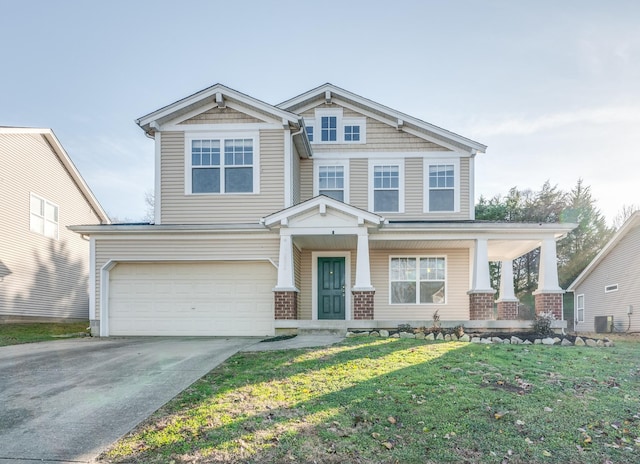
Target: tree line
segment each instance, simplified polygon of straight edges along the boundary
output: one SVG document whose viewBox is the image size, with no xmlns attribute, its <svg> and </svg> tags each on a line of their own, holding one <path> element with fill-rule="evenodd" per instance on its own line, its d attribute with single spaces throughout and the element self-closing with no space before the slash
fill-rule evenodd
<svg viewBox="0 0 640 464">
<path fill-rule="evenodd" d="M 574 187 L 566 192 L 546 181 L 539 190 L 511 188 L 506 196 L 498 195 L 491 198 L 480 197 L 475 209 L 476 220 L 502 222 L 559 223 L 574 223 L 578 226 L 557 244 L 558 269 L 559 285 L 564 289 L 578 276 L 608 241 L 617 228 L 638 208 L 634 206 L 624 206 L 613 222 L 613 226 L 609 228 L 605 218 L 597 207 L 589 186 L 584 185 L 583 179 L 579 179 Z M 514 260 L 514 291 L 519 298 L 529 295 L 537 288 L 540 247 Z M 491 263 L 491 278 L 493 288 L 499 288 L 500 272 L 499 263 Z"/>
</svg>

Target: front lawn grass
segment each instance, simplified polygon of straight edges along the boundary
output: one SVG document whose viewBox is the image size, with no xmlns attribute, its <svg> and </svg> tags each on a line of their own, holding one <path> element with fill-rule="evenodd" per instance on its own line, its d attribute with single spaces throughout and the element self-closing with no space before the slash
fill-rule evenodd
<svg viewBox="0 0 640 464">
<path fill-rule="evenodd" d="M 166 463 L 218 462 L 241 463 L 423 463 L 436 462 L 503 463 L 560 462 L 569 463 L 640 462 L 640 361 L 636 342 L 618 342 L 614 348 L 565 347 L 534 345 L 485 345 L 455 342 L 431 343 L 416 340 L 355 338 L 331 347 L 312 349 L 238 354 L 188 388 L 100 457 L 105 462 Z"/>
<path fill-rule="evenodd" d="M 12 323 L 8 324 L 0 323 L 0 346 L 37 342 L 84 336 L 87 334 L 88 320 L 83 322 L 65 323 Z"/>
</svg>

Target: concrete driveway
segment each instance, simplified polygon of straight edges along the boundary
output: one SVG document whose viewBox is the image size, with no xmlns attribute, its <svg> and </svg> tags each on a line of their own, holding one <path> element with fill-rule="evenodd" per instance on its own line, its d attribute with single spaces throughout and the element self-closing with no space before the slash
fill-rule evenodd
<svg viewBox="0 0 640 464">
<path fill-rule="evenodd" d="M 239 350 L 259 342 L 254 338 L 150 338 L 96 339 L 86 338 L 4 347 L 0 347 L 0 464 L 12 462 L 27 464 L 32 462 L 45 463 L 90 462 L 103 450 L 196 380 Z"/>
</svg>

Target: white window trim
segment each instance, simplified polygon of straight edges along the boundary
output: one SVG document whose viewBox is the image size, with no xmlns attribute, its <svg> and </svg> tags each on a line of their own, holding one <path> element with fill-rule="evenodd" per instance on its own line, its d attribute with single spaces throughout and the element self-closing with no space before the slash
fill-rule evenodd
<svg viewBox="0 0 640 464">
<path fill-rule="evenodd" d="M 37 194 L 30 192 L 29 203 L 29 230 L 33 233 L 43 236 L 47 238 L 55 240 L 59 240 L 60 218 L 60 209 L 58 205 Z M 46 213 L 42 216 L 43 224 L 43 230 L 42 232 L 31 230 L 31 215 L 33 214 L 31 210 L 31 199 L 32 197 L 36 198 L 44 203 L 45 207 L 47 203 L 56 208 L 57 214 L 57 221 L 55 221 L 56 229 L 55 237 L 51 237 L 45 234 L 46 224 L 47 220 L 46 217 Z"/>
<path fill-rule="evenodd" d="M 260 185 L 260 145 L 259 132 L 252 131 L 248 132 L 185 132 L 184 155 L 185 170 L 184 175 L 185 195 L 190 196 L 216 196 L 223 195 L 227 196 L 240 195 L 255 195 L 260 193 L 259 189 Z M 224 155 L 224 139 L 239 139 L 242 138 L 253 139 L 253 192 L 234 192 L 226 193 L 222 191 L 220 192 L 192 193 L 192 160 L 191 151 L 192 141 L 196 140 L 219 139 L 221 142 L 221 163 Z"/>
<path fill-rule="evenodd" d="M 423 187 L 424 191 L 423 200 L 423 213 L 442 214 L 451 214 L 460 212 L 460 194 L 461 190 L 460 175 L 460 158 L 448 158 L 438 159 L 424 158 L 423 165 Z M 454 211 L 430 211 L 429 208 L 430 190 L 429 185 L 429 167 L 432 165 L 441 165 L 444 164 L 450 164 L 454 166 Z"/>
<path fill-rule="evenodd" d="M 583 294 L 577 294 L 576 296 L 575 309 L 575 316 L 576 322 L 581 323 L 585 322 L 585 295 Z M 579 318 L 579 311 L 580 307 L 579 305 L 580 297 L 582 297 L 582 319 Z"/>
<path fill-rule="evenodd" d="M 349 162 L 348 160 L 329 160 L 318 162 L 314 159 L 313 168 L 313 174 L 314 178 L 313 183 L 313 195 L 314 197 L 319 195 L 319 171 L 321 166 L 342 166 L 344 170 L 344 203 L 350 204 L 350 185 Z"/>
<path fill-rule="evenodd" d="M 318 257 L 345 257 L 345 320 L 351 320 L 351 297 L 349 289 L 352 287 L 351 274 L 351 253 L 348 251 L 321 251 L 317 252 L 312 252 L 312 320 L 318 320 Z"/>
<path fill-rule="evenodd" d="M 388 297 L 389 305 L 397 307 L 400 306 L 440 306 L 448 304 L 448 259 L 446 255 L 389 255 L 388 264 Z M 445 276 L 444 280 L 445 286 L 444 299 L 444 303 L 419 303 L 419 288 L 416 289 L 416 303 L 392 303 L 392 292 L 391 287 L 392 281 L 391 276 L 392 268 L 391 264 L 393 258 L 414 258 L 417 260 L 416 264 L 419 265 L 419 260 L 422 258 L 441 258 L 445 260 Z M 416 279 L 417 286 L 419 286 L 420 280 Z M 416 272 L 419 278 L 419 266 Z"/>
<path fill-rule="evenodd" d="M 366 144 L 366 118 L 354 117 L 342 117 L 342 123 L 343 143 L 348 144 Z M 345 138 L 345 134 L 344 130 L 345 126 L 360 126 L 360 140 L 356 141 L 347 141 Z"/>
<path fill-rule="evenodd" d="M 606 285 L 604 289 L 605 293 L 610 293 L 617 292 L 619 288 L 619 286 L 617 283 L 615 284 Z"/>
<path fill-rule="evenodd" d="M 321 108 L 315 110 L 314 139 L 314 144 L 326 144 L 330 145 L 341 144 L 344 137 L 342 118 L 343 112 L 342 108 L 332 109 Z M 322 141 L 322 117 L 336 117 L 336 141 Z"/>
<path fill-rule="evenodd" d="M 394 214 L 401 214 L 405 212 L 405 159 L 395 159 L 379 160 L 369 160 L 368 177 L 368 210 L 375 213 Z M 379 166 L 383 166 L 386 165 L 394 165 L 399 167 L 399 207 L 398 211 L 374 211 L 374 167 Z"/>
</svg>

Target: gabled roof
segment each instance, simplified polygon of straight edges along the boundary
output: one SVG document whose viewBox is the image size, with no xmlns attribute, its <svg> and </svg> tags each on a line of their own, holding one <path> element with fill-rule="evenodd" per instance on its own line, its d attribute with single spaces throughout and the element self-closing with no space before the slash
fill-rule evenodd
<svg viewBox="0 0 640 464">
<path fill-rule="evenodd" d="M 368 222 L 375 225 L 379 225 L 384 222 L 384 218 L 376 214 L 344 203 L 324 195 L 319 195 L 301 203 L 290 207 L 262 218 L 260 222 L 268 227 L 280 224 L 286 226 L 290 219 L 315 209 L 319 210 L 320 214 L 325 214 L 327 207 L 331 208 L 353 217 L 357 218 L 359 223 Z"/>
<path fill-rule="evenodd" d="M 155 131 L 156 127 L 167 121 L 177 118 L 207 104 L 216 103 L 222 108 L 225 104 L 225 100 L 240 103 L 256 110 L 260 113 L 271 116 L 285 123 L 290 124 L 296 128 L 300 128 L 303 123 L 298 115 L 259 100 L 218 83 L 212 86 L 202 90 L 139 118 L 135 121 L 147 134 L 152 135 Z"/>
<path fill-rule="evenodd" d="M 576 287 L 582 283 L 590 274 L 631 230 L 640 224 L 640 211 L 636 211 L 631 215 L 623 225 L 603 248 L 575 280 L 571 283 L 567 289 L 567 291 L 574 291 Z"/>
<path fill-rule="evenodd" d="M 96 213 L 103 224 L 110 224 L 110 219 L 86 183 L 69 156 L 62 146 L 52 130 L 47 128 L 28 128 L 6 127 L 0 127 L 0 134 L 23 134 L 40 135 L 47 141 L 49 145 L 60 160 L 81 192 L 85 197 L 92 208 Z"/>
<path fill-rule="evenodd" d="M 340 100 L 366 111 L 381 120 L 395 126 L 400 127 L 404 130 L 409 129 L 421 134 L 426 138 L 437 143 L 442 143 L 461 148 L 474 154 L 478 152 L 485 152 L 487 147 L 480 143 L 403 113 L 360 96 L 329 83 L 327 83 L 277 105 L 280 108 L 296 112 L 321 98 L 329 97 L 329 99 L 336 97 Z"/>
</svg>

